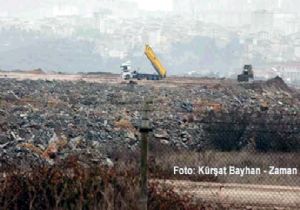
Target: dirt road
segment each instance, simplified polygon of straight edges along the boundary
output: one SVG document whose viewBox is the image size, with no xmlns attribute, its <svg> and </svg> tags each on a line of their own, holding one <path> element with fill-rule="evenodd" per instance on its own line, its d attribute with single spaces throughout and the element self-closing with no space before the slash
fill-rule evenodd
<svg viewBox="0 0 300 210">
<path fill-rule="evenodd" d="M 19 80 L 31 79 L 32 80 L 55 80 L 74 81 L 78 81 L 80 80 L 88 82 L 102 83 L 119 84 L 127 81 L 122 80 L 118 74 L 87 75 L 79 74 L 55 74 L 57 73 L 38 74 L 22 72 L 0 72 L 0 78 L 13 78 Z M 164 87 L 165 86 L 170 87 L 174 87 L 183 85 L 185 87 L 196 85 L 203 84 L 201 85 L 212 86 L 222 83 L 224 86 L 224 83 L 232 83 L 227 81 L 221 81 L 217 79 L 190 78 L 184 77 L 169 77 L 165 79 L 160 81 L 153 81 L 141 80 L 136 82 L 142 85 L 152 85 Z"/>
<path fill-rule="evenodd" d="M 253 185 L 231 184 L 206 183 L 204 182 L 177 181 L 151 180 L 154 182 L 159 182 L 162 188 L 167 187 L 174 187 L 175 193 L 191 195 L 197 200 L 212 203 L 219 203 L 225 206 L 230 206 L 241 207 L 246 209 L 251 207 L 255 207 L 259 209 L 300 209 L 300 187 L 271 186 L 261 185 Z"/>
</svg>

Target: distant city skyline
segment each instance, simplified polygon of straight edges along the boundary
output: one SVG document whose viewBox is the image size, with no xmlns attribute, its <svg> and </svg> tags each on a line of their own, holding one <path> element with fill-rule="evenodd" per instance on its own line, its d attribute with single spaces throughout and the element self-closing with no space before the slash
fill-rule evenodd
<svg viewBox="0 0 300 210">
<path fill-rule="evenodd" d="M 300 80 L 300 34 L 300 1 L 296 0 L 154 0 L 18 0 L 4 1 L 0 0 L 0 69 L 8 70 L 15 69 L 31 69 L 38 68 L 66 72 L 74 72 L 103 71 L 118 72 L 121 63 L 131 59 L 134 68 L 149 72 L 154 70 L 143 54 L 144 43 L 149 43 L 157 53 L 166 67 L 174 74 L 180 74 L 191 72 L 208 76 L 228 76 L 236 74 L 245 63 L 250 63 L 258 69 L 272 73 L 274 68 L 281 73 L 287 81 Z"/>
</svg>

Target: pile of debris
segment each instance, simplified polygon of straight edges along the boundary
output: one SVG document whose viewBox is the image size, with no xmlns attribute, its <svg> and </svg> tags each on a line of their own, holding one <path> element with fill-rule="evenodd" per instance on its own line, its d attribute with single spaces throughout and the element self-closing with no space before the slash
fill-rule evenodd
<svg viewBox="0 0 300 210">
<path fill-rule="evenodd" d="M 66 157 L 70 154 L 77 153 L 84 154 L 90 157 L 89 160 L 111 164 L 110 153 L 116 148 L 122 148 L 129 151 L 135 151 L 139 144 L 139 135 L 138 128 L 143 107 L 143 99 L 147 96 L 153 96 L 153 109 L 150 114 L 154 129 L 154 140 L 172 146 L 193 149 L 204 149 L 210 145 L 209 133 L 206 129 L 207 125 L 232 119 L 226 116 L 237 114 L 248 116 L 248 120 L 255 120 L 262 114 L 266 123 L 274 121 L 274 117 L 281 116 L 280 123 L 295 125 L 299 122 L 300 99 L 295 97 L 298 93 L 293 91 L 278 78 L 252 86 L 234 83 L 219 84 L 209 87 L 200 84 L 191 86 L 189 88 L 168 86 L 156 87 L 149 85 L 135 85 L 90 83 L 83 81 L 47 81 L 39 80 L 35 81 L 29 80 L 20 81 L 5 78 L 0 80 L 0 156 L 2 164 L 10 165 L 15 159 L 23 162 L 42 164 L 51 164 L 55 161 Z M 246 129 L 247 133 L 251 133 L 251 122 Z M 293 132 L 299 132 L 299 126 L 294 128 Z M 17 163 L 24 166 L 26 164 Z"/>
</svg>

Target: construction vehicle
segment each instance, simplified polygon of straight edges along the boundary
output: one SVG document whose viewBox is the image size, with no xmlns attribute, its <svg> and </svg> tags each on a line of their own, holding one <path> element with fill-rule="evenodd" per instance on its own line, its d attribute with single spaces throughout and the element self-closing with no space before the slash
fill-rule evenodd
<svg viewBox="0 0 300 210">
<path fill-rule="evenodd" d="M 239 83 L 240 82 L 249 82 L 254 80 L 254 71 L 253 73 L 252 65 L 248 64 L 249 65 L 244 65 L 243 71 L 242 74 L 239 74 L 237 79 Z"/>
<path fill-rule="evenodd" d="M 131 67 L 131 62 L 129 61 L 126 62 L 121 65 L 122 77 L 125 80 L 135 79 L 140 80 L 144 79 L 149 80 L 160 80 L 166 77 L 167 70 L 166 72 L 166 70 L 160 61 L 151 47 L 147 44 L 146 43 L 144 52 L 146 56 L 151 63 L 155 70 L 156 70 L 157 74 L 151 74 L 141 73 L 136 70 L 132 70 Z"/>
</svg>

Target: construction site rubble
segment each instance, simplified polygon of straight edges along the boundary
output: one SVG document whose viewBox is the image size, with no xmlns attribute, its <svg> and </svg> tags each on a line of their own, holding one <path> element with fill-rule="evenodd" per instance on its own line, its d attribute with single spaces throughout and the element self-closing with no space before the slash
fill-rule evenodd
<svg viewBox="0 0 300 210">
<path fill-rule="evenodd" d="M 237 140 L 239 147 L 230 149 L 242 149 L 251 143 L 250 139 L 258 141 L 262 139 L 261 128 L 266 133 L 280 132 L 279 128 L 287 132 L 286 141 L 297 142 L 297 144 L 290 145 L 294 147 L 300 143 L 299 124 L 300 99 L 299 93 L 286 85 L 281 78 L 277 77 L 266 82 L 238 83 L 231 81 L 214 81 L 210 84 L 198 82 L 188 86 L 181 84 L 174 86 L 141 85 L 90 83 L 83 81 L 62 81 L 26 80 L 20 81 L 6 78 L 0 80 L 0 157 L 2 166 L 14 164 L 25 167 L 29 164 L 51 164 L 60 159 L 66 158 L 69 154 L 76 153 L 92 156 L 89 160 L 104 162 L 109 165 L 113 164 L 107 151 L 119 147 L 133 151 L 138 150 L 139 140 L 138 128 L 143 108 L 143 103 L 145 96 L 151 96 L 153 101 L 150 113 L 150 118 L 154 128 L 152 141 L 157 141 L 165 145 L 195 150 L 200 150 L 213 147 L 218 148 L 211 142 L 218 141 L 216 134 L 228 131 L 228 138 Z M 230 133 L 235 129 L 240 133 L 238 139 Z M 277 127 L 277 123 L 284 127 Z M 209 132 L 213 128 L 215 133 Z M 269 126 L 272 121 L 274 126 Z M 226 141 L 226 137 L 222 140 Z"/>
</svg>

